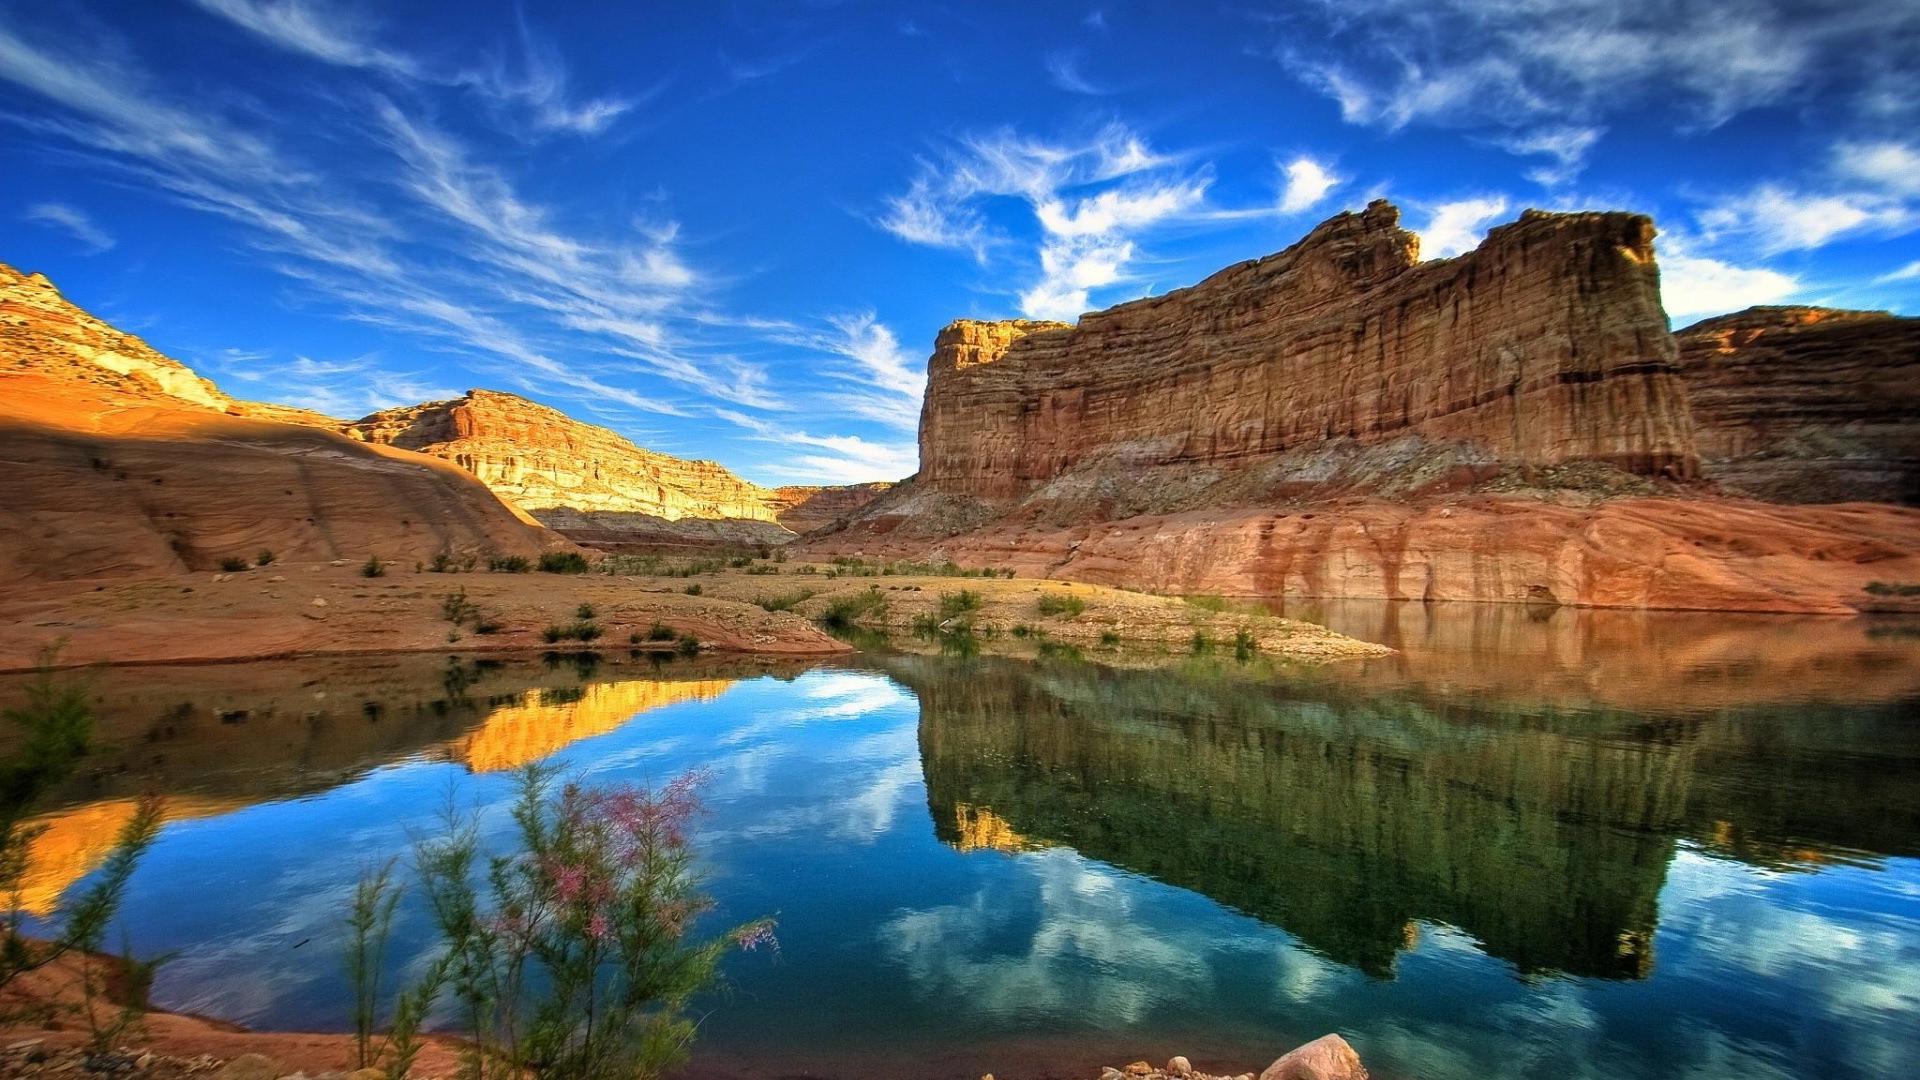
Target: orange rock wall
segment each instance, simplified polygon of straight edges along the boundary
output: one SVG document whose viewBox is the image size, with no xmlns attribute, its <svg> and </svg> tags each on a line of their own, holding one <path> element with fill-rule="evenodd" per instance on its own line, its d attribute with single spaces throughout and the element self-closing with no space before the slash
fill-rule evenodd
<svg viewBox="0 0 1920 1080">
<path fill-rule="evenodd" d="M 525 511 L 555 508 L 647 514 L 672 521 L 685 517 L 775 521 L 767 490 L 746 482 L 712 461 L 689 461 L 645 450 L 608 429 L 574 420 L 559 411 L 511 394 L 475 389 L 462 398 L 376 412 L 343 428 L 353 438 L 405 448 L 452 461 Z"/>
<path fill-rule="evenodd" d="M 1695 324 L 1676 335 L 1691 403 L 1703 474 L 1731 493 L 1789 503 L 1817 503 L 1862 500 L 1920 505 L 1920 318 L 1895 317 L 1886 313 L 1799 307 L 1759 307 Z"/>
<path fill-rule="evenodd" d="M 1095 461 L 1243 467 L 1304 446 L 1342 438 L 1369 443 L 1410 435 L 1480 444 L 1498 461 L 1537 465 L 1594 460 L 1640 474 L 1688 477 L 1698 471 L 1686 399 L 1660 300 L 1651 220 L 1625 213 L 1528 214 L 1493 231 L 1479 249 L 1457 258 L 1419 264 L 1416 237 L 1399 228 L 1397 209 L 1378 201 L 1359 214 L 1340 214 L 1282 253 L 1228 268 L 1193 287 L 1083 316 L 1078 324 L 955 322 L 937 338 L 922 419 L 920 484 L 937 492 L 997 500 L 1021 497 L 1050 479 Z"/>
</svg>

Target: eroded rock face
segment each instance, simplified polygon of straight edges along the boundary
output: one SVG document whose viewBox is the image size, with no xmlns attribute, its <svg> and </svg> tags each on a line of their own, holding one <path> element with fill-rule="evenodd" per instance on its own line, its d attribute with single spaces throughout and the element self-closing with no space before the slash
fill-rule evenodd
<svg viewBox="0 0 1920 1080">
<path fill-rule="evenodd" d="M 1128 587 L 1244 595 L 1489 601 L 1615 607 L 1841 613 L 1883 607 L 1866 584 L 1920 580 L 1920 514 L 1894 506 L 1795 508 L 1717 497 L 1724 490 L 1813 503 L 1886 497 L 1913 476 L 1914 320 L 1746 313 L 1689 330 L 1687 377 L 1660 305 L 1650 220 L 1632 214 L 1524 214 L 1463 257 L 1423 264 L 1391 205 L 1333 218 L 1281 254 L 1229 268 L 1192 288 L 1083 316 L 1078 324 L 954 322 L 937 339 L 921 426 L 922 473 L 804 545 L 810 554 L 934 559 Z M 1704 456 L 1720 489 L 1698 482 Z"/>
<path fill-rule="evenodd" d="M 1887 313 L 1802 307 L 1758 307 L 1698 323 L 1676 334 L 1691 399 L 1696 441 L 1704 475 L 1730 493 L 1787 503 L 1825 503 L 1857 500 L 1920 505 L 1920 318 L 1896 317 Z"/>
<path fill-rule="evenodd" d="M 1085 315 L 1078 324 L 955 322 L 937 338 L 922 418 L 920 485 L 942 493 L 996 500 L 1019 498 L 1063 476 L 1094 468 L 1241 471 L 1290 453 L 1344 439 L 1363 447 L 1409 436 L 1438 446 L 1464 443 L 1487 467 L 1598 462 L 1635 474 L 1685 478 L 1698 471 L 1683 389 L 1660 301 L 1649 218 L 1622 213 L 1528 214 L 1493 231 L 1480 249 L 1455 259 L 1417 263 L 1417 238 L 1399 228 L 1396 208 L 1378 201 L 1359 214 L 1339 214 L 1281 253 L 1223 270 L 1195 287 Z"/>
<path fill-rule="evenodd" d="M 506 505 L 466 473 L 432 457 L 355 442 L 329 430 L 257 416 L 308 415 L 235 401 L 189 369 L 67 303 L 45 280 L 0 267 L 0 461 L 0 582 L 155 577 L 182 571 L 215 569 L 226 558 L 251 560 L 264 550 L 283 560 L 360 559 L 416 560 L 444 550 L 534 555 L 566 542 Z"/>
<path fill-rule="evenodd" d="M 671 521 L 687 517 L 775 521 L 767 490 L 746 482 L 712 461 L 687 461 L 643 449 L 610 430 L 574 420 L 563 413 L 512 394 L 476 388 L 462 398 L 376 412 L 344 427 L 352 438 L 414 450 L 454 462 L 525 511 L 566 507 L 574 510 L 645 514 Z"/>
<path fill-rule="evenodd" d="M 797 534 L 803 534 L 834 523 L 856 512 L 893 487 L 890 482 L 869 483 L 835 486 L 790 485 L 773 489 L 770 500 L 781 525 Z"/>
</svg>

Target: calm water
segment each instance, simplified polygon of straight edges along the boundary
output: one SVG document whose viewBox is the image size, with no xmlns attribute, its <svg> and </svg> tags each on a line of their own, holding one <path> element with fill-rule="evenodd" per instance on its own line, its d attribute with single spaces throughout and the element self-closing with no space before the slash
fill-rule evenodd
<svg viewBox="0 0 1920 1080">
<path fill-rule="evenodd" d="M 694 1076 L 1091 1076 L 1100 1064 L 1186 1053 L 1201 1067 L 1255 1068 L 1295 1043 L 1337 1029 L 1386 1077 L 1907 1077 L 1920 1059 L 1920 641 L 1893 623 L 1557 612 L 1474 606 L 1345 605 L 1310 612 L 1339 629 L 1401 648 L 1390 660 L 1311 670 L 1192 661 L 1169 671 L 881 654 L 827 667 L 516 661 L 480 665 L 434 657 L 107 671 L 96 682 L 110 743 L 51 815 L 28 898 L 43 907 L 94 864 L 138 790 L 168 793 L 173 817 L 137 876 L 126 922 L 139 952 L 181 951 L 160 975 L 159 1002 L 261 1027 L 343 1028 L 347 993 L 338 962 L 340 913 L 362 866 L 405 851 L 448 799 L 497 810 L 510 795 L 512 767 L 550 754 L 593 779 L 662 781 L 696 766 L 710 771 L 702 844 L 723 921 L 775 914 L 781 947 L 729 962 L 730 991 L 707 1002 Z M 422 921 L 406 913 L 400 952 L 418 951 Z"/>
</svg>

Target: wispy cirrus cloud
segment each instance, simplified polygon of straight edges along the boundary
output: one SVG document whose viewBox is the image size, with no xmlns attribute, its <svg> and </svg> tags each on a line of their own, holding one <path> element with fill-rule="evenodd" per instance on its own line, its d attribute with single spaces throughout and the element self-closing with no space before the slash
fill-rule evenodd
<svg viewBox="0 0 1920 1080">
<path fill-rule="evenodd" d="M 1633 108 L 1664 107 L 1682 127 L 1712 127 L 1748 110 L 1821 95 L 1846 109 L 1846 123 L 1883 128 L 1910 124 L 1920 106 L 1920 9 L 1902 0 L 1576 0 L 1318 0 L 1279 19 L 1287 33 L 1273 52 L 1296 75 L 1337 102 L 1347 122 L 1391 129 L 1423 124 L 1500 133 L 1517 154 L 1550 153 L 1558 162 L 1545 179 L 1564 179 L 1598 137 L 1604 118 Z"/>
<path fill-rule="evenodd" d="M 94 223 L 84 211 L 65 203 L 43 202 L 29 206 L 23 217 L 28 221 L 60 229 L 84 245 L 84 253 L 90 255 L 102 253 L 115 247 L 115 239 Z"/>
<path fill-rule="evenodd" d="M 1138 254 L 1137 237 L 1157 226 L 1199 215 L 1212 178 L 1187 166 L 1181 157 L 1160 153 L 1128 127 L 1113 122 L 1080 139 L 1048 140 L 1005 129 L 963 137 L 935 158 L 922 161 L 906 192 L 890 199 L 876 224 L 904 240 L 925 245 L 971 249 L 984 264 L 991 252 L 1015 245 L 1012 229 L 993 225 L 993 214 L 1005 215 L 1008 207 L 1025 207 L 1017 226 L 1024 232 L 1036 232 L 1034 256 L 1039 276 L 1017 294 L 1021 312 L 1035 318 L 1072 319 L 1089 308 L 1093 291 L 1129 281 L 1128 267 Z"/>
<path fill-rule="evenodd" d="M 1081 73 L 1082 56 L 1077 50 L 1065 50 L 1048 53 L 1043 60 L 1050 80 L 1055 87 L 1066 92 L 1090 96 L 1104 96 L 1112 91 L 1095 84 Z"/>
</svg>

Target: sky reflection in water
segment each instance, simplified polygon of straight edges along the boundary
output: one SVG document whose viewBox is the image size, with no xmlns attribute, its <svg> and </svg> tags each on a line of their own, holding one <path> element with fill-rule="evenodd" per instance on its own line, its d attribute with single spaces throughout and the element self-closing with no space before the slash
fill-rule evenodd
<svg viewBox="0 0 1920 1080">
<path fill-rule="evenodd" d="M 977 1076 L 1173 1055 L 1242 1070 L 1329 1029 L 1346 1033 L 1381 1077 L 1895 1077 L 1920 1056 L 1920 742 L 1908 682 L 1847 705 L 1727 693 L 1725 706 L 1676 708 L 1440 687 L 1432 671 L 1348 670 L 1251 679 L 1207 667 L 1157 673 L 881 656 L 847 668 L 666 686 L 644 666 L 600 670 L 585 690 L 515 690 L 516 667 L 478 674 L 467 714 L 443 704 L 380 722 L 419 727 L 398 763 L 358 769 L 347 750 L 273 801 L 225 789 L 226 805 L 171 822 L 137 876 L 128 924 L 139 951 L 182 950 L 157 987 L 161 1003 L 266 1027 L 345 1027 L 347 990 L 338 965 L 340 916 L 360 868 L 401 853 L 450 800 L 485 809 L 489 832 L 504 837 L 510 735 L 538 754 L 540 738 L 486 726 L 517 701 L 563 705 L 578 738 L 556 758 L 592 779 L 662 782 L 691 767 L 709 770 L 702 840 L 722 921 L 776 915 L 781 948 L 730 961 L 731 991 L 710 1001 L 695 1062 L 714 1073 L 786 1069 L 879 1076 L 912 1059 L 929 1075 Z M 416 956 L 424 924 L 408 910 L 395 937 L 399 955 Z M 310 745 L 276 775 L 315 766 Z"/>
</svg>

